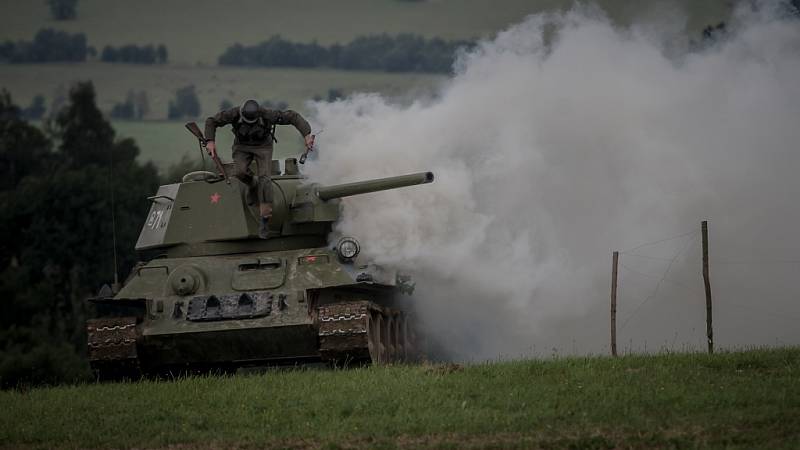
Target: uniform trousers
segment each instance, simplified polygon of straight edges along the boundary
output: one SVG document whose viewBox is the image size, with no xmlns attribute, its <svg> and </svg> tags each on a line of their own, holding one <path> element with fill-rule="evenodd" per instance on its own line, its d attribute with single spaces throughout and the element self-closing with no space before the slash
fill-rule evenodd
<svg viewBox="0 0 800 450">
<path fill-rule="evenodd" d="M 260 205 L 261 216 L 264 217 L 270 216 L 272 211 L 272 194 L 271 169 L 273 150 L 273 146 L 251 146 L 238 144 L 233 146 L 233 150 L 232 157 L 234 162 L 235 176 L 248 187 L 248 203 L 255 203 L 256 198 Z M 257 170 L 255 176 L 250 168 L 251 164 L 255 159 Z"/>
</svg>

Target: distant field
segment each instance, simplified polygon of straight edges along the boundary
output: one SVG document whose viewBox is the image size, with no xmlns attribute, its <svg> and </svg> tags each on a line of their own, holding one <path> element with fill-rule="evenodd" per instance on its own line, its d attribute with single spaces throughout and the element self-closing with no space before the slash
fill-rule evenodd
<svg viewBox="0 0 800 450">
<path fill-rule="evenodd" d="M 13 20 L 8 20 L 0 30 L 0 39 L 30 39 L 39 28 L 48 27 L 86 33 L 91 44 L 97 47 L 130 43 L 165 43 L 169 49 L 171 63 L 164 66 L 146 66 L 95 63 L 75 64 L 0 65 L 0 86 L 8 89 L 17 104 L 26 106 L 36 94 L 44 94 L 48 108 L 56 97 L 63 97 L 75 81 L 92 80 L 96 86 L 100 108 L 107 112 L 132 89 L 147 91 L 150 109 L 145 122 L 114 122 L 120 135 L 133 137 L 141 147 L 143 160 L 151 159 L 163 169 L 187 152 L 195 150 L 180 123 L 165 122 L 168 104 L 177 88 L 191 84 L 196 86 L 204 117 L 217 111 L 222 99 L 236 104 L 246 98 L 287 102 L 291 108 L 304 112 L 304 103 L 315 96 L 326 97 L 329 89 L 336 88 L 347 94 L 354 92 L 378 92 L 392 97 L 415 96 L 421 92 L 429 92 L 446 77 L 438 75 L 397 74 L 327 70 L 221 68 L 214 66 L 217 56 L 234 42 L 252 44 L 277 33 L 296 41 L 345 42 L 362 34 L 410 32 L 446 38 L 465 38 L 489 36 L 532 13 L 566 8 L 574 3 L 570 0 L 546 0 L 535 2 L 527 0 L 435 0 L 416 2 L 393 0 L 298 0 L 290 2 L 267 2 L 260 0 L 241 0 L 235 3 L 205 0 L 135 1 L 80 0 L 77 20 L 62 22 L 51 21 L 45 1 L 15 2 L 0 0 L 9 12 L 13 6 Z M 615 0 L 597 0 L 598 4 L 617 22 L 625 24 L 635 21 L 660 22 L 665 15 L 671 17 L 685 15 L 688 29 L 695 34 L 706 24 L 719 22 L 730 14 L 728 0 L 691 1 L 677 0 L 656 3 Z M 300 144 L 291 130 L 283 130 L 277 156 L 300 152 Z"/>
<path fill-rule="evenodd" d="M 590 449 L 633 448 L 670 448 L 787 449 L 800 447 L 800 348 L 788 348 L 708 355 L 702 354 L 575 358 L 454 366 L 409 366 L 330 371 L 297 370 L 245 376 L 192 378 L 173 381 L 94 385 L 0 392 L 0 448 L 169 448 L 192 449 L 221 448 L 551 448 Z"/>
<path fill-rule="evenodd" d="M 196 140 L 184 127 L 185 121 L 114 121 L 112 124 L 119 137 L 133 137 L 141 150 L 140 161 L 153 161 L 160 170 L 166 170 L 170 165 L 180 161 L 182 156 L 186 154 L 200 162 L 200 151 Z M 278 127 L 278 138 L 279 142 L 275 147 L 274 159 L 282 159 L 293 155 L 297 155 L 303 151 L 302 139 L 293 127 Z M 220 156 L 225 161 L 231 161 L 231 153 L 230 149 L 233 139 L 232 134 L 226 128 L 218 132 L 217 139 L 220 150 Z M 206 157 L 209 169 L 212 164 Z"/>
<path fill-rule="evenodd" d="M 79 64 L 0 65 L 0 86 L 9 90 L 16 104 L 26 106 L 37 93 L 45 96 L 48 108 L 55 98 L 66 95 L 69 88 L 75 81 L 92 80 L 96 88 L 99 108 L 108 113 L 116 102 L 123 102 L 129 89 L 146 90 L 150 108 L 147 121 L 115 121 L 114 125 L 120 135 L 134 138 L 142 150 L 142 160 L 150 159 L 163 168 L 176 161 L 187 151 L 197 152 L 195 144 L 183 127 L 184 121 L 173 122 L 165 121 L 168 104 L 177 88 L 191 84 L 195 85 L 203 111 L 200 121 L 217 111 L 223 98 L 236 104 L 246 98 L 288 102 L 290 108 L 305 112 L 305 103 L 316 95 L 327 96 L 328 89 L 336 88 L 347 94 L 354 92 L 377 92 L 392 97 L 412 96 L 420 92 L 428 92 L 445 78 L 438 75 L 414 74 L 397 74 L 332 70 L 276 69 L 248 69 L 178 66 L 141 66 L 118 64 L 87 63 Z M 301 143 L 295 130 L 290 127 L 279 127 L 276 158 L 301 151 Z M 230 148 L 231 133 L 226 130 L 220 133 L 222 146 Z M 223 152 L 223 157 L 229 156 L 229 152 Z"/>
<path fill-rule="evenodd" d="M 224 2 L 216 0 L 147 0 L 129 1 L 83 0 L 79 1 L 78 20 L 59 23 L 51 20 L 45 1 L 15 2 L 3 0 L 4 11 L 14 16 L 12 20 L 6 20 L 0 30 L 0 39 L 30 39 L 39 28 L 48 27 L 86 33 L 90 44 L 100 48 L 106 45 L 165 43 L 169 49 L 171 61 L 194 64 L 198 62 L 213 64 L 224 49 L 235 42 L 250 44 L 261 41 L 274 34 L 280 34 L 293 40 L 308 42 L 315 39 L 324 44 L 349 41 L 357 35 L 386 32 L 393 33 L 409 32 L 446 38 L 468 38 L 489 36 L 532 13 L 566 8 L 573 4 L 574 0 L 502 0 L 433 0 L 416 2 L 393 0 L 298 0 L 282 2 L 257 0 L 240 0 L 236 2 Z M 627 0 L 596 0 L 618 23 L 626 24 L 641 20 L 657 20 L 659 16 L 682 11 L 687 18 L 688 29 L 697 31 L 709 23 L 716 23 L 728 16 L 731 1 L 725 0 L 676 0 L 660 2 L 634 2 Z"/>
<path fill-rule="evenodd" d="M 110 111 L 114 104 L 124 100 L 130 89 L 147 91 L 150 107 L 149 119 L 165 119 L 169 101 L 173 99 L 176 88 L 195 84 L 204 114 L 210 114 L 217 111 L 220 103 L 224 98 L 237 103 L 249 97 L 259 100 L 286 101 L 292 109 L 304 110 L 304 102 L 318 95 L 326 97 L 329 88 L 338 88 L 346 94 L 354 92 L 378 92 L 391 96 L 399 96 L 415 90 L 428 90 L 443 77 L 439 75 L 413 74 L 394 74 L 379 72 L 356 72 L 336 70 L 294 69 L 258 69 L 179 66 L 145 66 L 122 64 L 87 63 L 73 64 L 0 65 L 0 87 L 8 88 L 17 104 L 27 105 L 32 97 L 38 94 L 45 95 L 48 104 L 60 94 L 64 95 L 75 81 L 92 80 L 98 93 L 98 104 L 103 111 Z"/>
</svg>

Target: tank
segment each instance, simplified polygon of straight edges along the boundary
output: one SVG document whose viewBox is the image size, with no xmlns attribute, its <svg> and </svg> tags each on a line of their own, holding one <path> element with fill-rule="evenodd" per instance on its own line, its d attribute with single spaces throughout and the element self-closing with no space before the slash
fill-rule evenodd
<svg viewBox="0 0 800 450">
<path fill-rule="evenodd" d="M 219 175 L 209 172 L 192 172 L 179 183 L 161 186 L 151 200 L 151 206 L 135 247 L 140 260 L 120 289 L 103 288 L 97 297 L 89 299 L 95 314 L 87 323 L 89 362 L 101 380 L 152 374 L 236 370 L 243 367 L 321 363 L 336 365 L 352 363 L 381 364 L 414 360 L 419 356 L 408 296 L 415 286 L 410 278 L 388 267 L 380 267 L 363 257 L 357 235 L 329 242 L 333 224 L 340 218 L 340 198 L 433 182 L 434 173 L 428 172 L 328 186 L 310 183 L 299 173 L 296 159 L 288 158 L 281 174 L 278 161 L 273 161 L 273 210 L 269 239 L 259 239 L 257 208 L 247 203 L 246 188 L 234 178 L 227 185 Z"/>
</svg>

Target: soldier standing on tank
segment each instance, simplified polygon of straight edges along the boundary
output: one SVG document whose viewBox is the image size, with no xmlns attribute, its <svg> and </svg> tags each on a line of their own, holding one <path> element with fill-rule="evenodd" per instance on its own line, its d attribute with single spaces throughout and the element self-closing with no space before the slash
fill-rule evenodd
<svg viewBox="0 0 800 450">
<path fill-rule="evenodd" d="M 216 155 L 215 136 L 216 128 L 230 124 L 235 137 L 232 152 L 235 169 L 235 176 L 248 187 L 248 203 L 252 205 L 258 199 L 261 218 L 260 222 L 259 235 L 262 239 L 268 238 L 268 223 L 272 213 L 272 188 L 270 176 L 273 150 L 273 143 L 277 141 L 274 135 L 276 125 L 293 125 L 304 138 L 307 149 L 313 149 L 314 140 L 309 123 L 298 113 L 290 110 L 282 111 L 263 108 L 254 100 L 248 100 L 240 107 L 235 107 L 222 111 L 206 120 L 205 127 L 205 135 L 207 142 L 207 150 L 214 156 Z M 257 165 L 257 177 L 254 177 L 249 167 L 254 159 Z"/>
</svg>

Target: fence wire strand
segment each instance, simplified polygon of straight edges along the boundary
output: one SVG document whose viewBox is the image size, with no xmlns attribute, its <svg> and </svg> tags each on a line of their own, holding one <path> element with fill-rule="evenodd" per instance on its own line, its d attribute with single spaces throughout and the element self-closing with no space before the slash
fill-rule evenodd
<svg viewBox="0 0 800 450">
<path fill-rule="evenodd" d="M 638 312 L 643 306 L 655 297 L 670 271 L 673 265 L 680 255 L 688 248 L 691 243 L 693 243 L 701 231 L 696 231 L 676 237 L 670 238 L 655 242 L 664 242 L 681 237 L 690 236 L 684 244 L 672 258 L 662 276 L 661 276 L 652 293 L 639 303 L 623 322 L 619 330 L 622 331 L 628 323 Z"/>
</svg>

